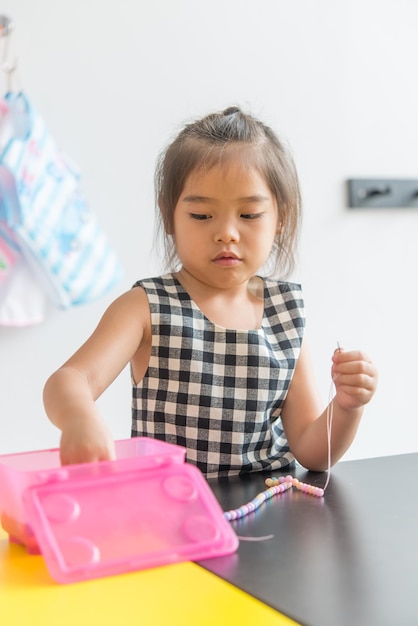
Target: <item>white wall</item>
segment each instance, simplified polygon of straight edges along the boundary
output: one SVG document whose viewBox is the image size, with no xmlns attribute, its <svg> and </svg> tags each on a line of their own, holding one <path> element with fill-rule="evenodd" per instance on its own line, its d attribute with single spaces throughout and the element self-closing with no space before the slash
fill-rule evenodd
<svg viewBox="0 0 418 626">
<path fill-rule="evenodd" d="M 328 400 L 330 357 L 338 341 L 346 348 L 362 347 L 373 356 L 380 370 L 380 389 L 367 409 L 360 431 L 345 459 L 418 451 L 418 425 L 415 388 L 417 376 L 416 351 L 418 346 L 417 313 L 418 210 L 351 211 L 346 208 L 345 179 L 352 177 L 418 177 L 418 91 L 416 77 L 418 4 L 412 0 L 302 0 L 295 2 L 280 0 L 174 0 L 120 0 L 116 3 L 99 0 L 3 0 L 0 11 L 14 19 L 13 51 L 18 55 L 21 84 L 48 124 L 61 148 L 77 161 L 83 173 L 83 189 L 126 268 L 124 280 L 108 299 L 63 313 L 51 306 L 44 324 L 23 329 L 0 328 L 0 453 L 58 446 L 59 433 L 46 419 L 40 397 L 46 377 L 89 335 L 110 299 L 129 287 L 135 279 L 159 272 L 158 262 L 150 256 L 153 231 L 153 169 L 157 154 L 183 122 L 236 102 L 251 110 L 275 128 L 292 146 L 299 169 L 304 196 L 305 214 L 299 266 L 293 277 L 303 283 L 309 319 L 308 330 L 321 393 Z M 130 435 L 130 377 L 127 369 L 99 402 L 116 439 Z"/>
</svg>

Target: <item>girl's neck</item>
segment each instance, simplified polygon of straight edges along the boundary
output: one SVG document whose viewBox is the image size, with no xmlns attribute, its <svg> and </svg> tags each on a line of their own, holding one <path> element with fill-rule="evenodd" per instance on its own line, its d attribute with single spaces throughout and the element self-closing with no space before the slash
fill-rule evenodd
<svg viewBox="0 0 418 626">
<path fill-rule="evenodd" d="M 261 328 L 264 311 L 264 304 L 262 282 L 260 278 L 256 277 L 233 288 L 225 289 L 218 289 L 195 280 L 186 270 L 182 269 L 174 275 L 187 292 L 196 305 L 207 318 L 216 325 L 232 330 L 252 330 Z"/>
</svg>

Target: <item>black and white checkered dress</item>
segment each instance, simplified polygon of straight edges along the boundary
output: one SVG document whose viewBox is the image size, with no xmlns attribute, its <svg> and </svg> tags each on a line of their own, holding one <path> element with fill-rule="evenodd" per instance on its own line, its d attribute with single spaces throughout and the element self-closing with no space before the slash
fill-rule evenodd
<svg viewBox="0 0 418 626">
<path fill-rule="evenodd" d="M 283 430 L 280 415 L 299 355 L 304 326 L 303 302 L 300 285 L 264 279 L 264 315 L 261 329 L 254 330 L 228 330 L 209 321 L 174 276 L 170 274 L 161 277 L 138 281 L 134 286 L 141 286 L 146 292 L 150 305 L 152 329 L 152 350 L 148 369 L 142 381 L 133 385 L 132 416 L 132 436 L 148 436 L 187 447 L 187 460 L 197 465 L 206 476 L 218 476 L 284 467 L 294 461 Z"/>
</svg>

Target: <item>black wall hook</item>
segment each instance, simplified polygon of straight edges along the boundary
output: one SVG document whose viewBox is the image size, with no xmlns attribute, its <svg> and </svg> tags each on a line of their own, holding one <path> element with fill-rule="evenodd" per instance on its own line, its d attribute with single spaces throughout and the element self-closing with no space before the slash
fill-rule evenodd
<svg viewBox="0 0 418 626">
<path fill-rule="evenodd" d="M 367 188 L 368 187 L 358 189 L 358 197 L 365 200 L 372 197 L 388 195 L 391 193 L 391 187 L 387 185 L 386 186 Z"/>
<path fill-rule="evenodd" d="M 418 192 L 418 179 L 348 179 L 348 204 L 349 208 L 393 208 L 410 207 L 417 208 Z"/>
</svg>

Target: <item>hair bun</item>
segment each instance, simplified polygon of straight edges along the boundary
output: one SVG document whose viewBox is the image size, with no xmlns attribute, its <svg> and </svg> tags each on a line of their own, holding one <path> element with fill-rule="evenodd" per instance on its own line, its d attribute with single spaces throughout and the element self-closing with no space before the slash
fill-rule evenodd
<svg viewBox="0 0 418 626">
<path fill-rule="evenodd" d="M 227 108 L 223 111 L 223 115 L 228 116 L 232 115 L 236 113 L 240 113 L 241 111 L 239 107 L 235 106 L 232 106 Z"/>
</svg>

